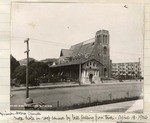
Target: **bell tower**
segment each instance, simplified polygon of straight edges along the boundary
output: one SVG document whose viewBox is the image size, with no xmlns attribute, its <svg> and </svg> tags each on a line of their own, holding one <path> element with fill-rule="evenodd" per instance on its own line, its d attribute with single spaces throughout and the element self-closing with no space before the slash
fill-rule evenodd
<svg viewBox="0 0 150 123">
<path fill-rule="evenodd" d="M 94 48 L 96 48 L 99 55 L 100 62 L 104 65 L 102 69 L 102 76 L 105 77 L 110 77 L 111 73 L 110 54 L 109 39 L 109 32 L 106 30 L 100 30 L 96 32 L 95 39 L 95 43 L 96 47 Z"/>
</svg>

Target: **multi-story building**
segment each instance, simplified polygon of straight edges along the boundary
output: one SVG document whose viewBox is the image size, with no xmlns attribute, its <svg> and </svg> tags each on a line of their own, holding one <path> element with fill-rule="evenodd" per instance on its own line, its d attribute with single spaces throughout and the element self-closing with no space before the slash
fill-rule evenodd
<svg viewBox="0 0 150 123">
<path fill-rule="evenodd" d="M 125 63 L 112 63 L 112 77 L 115 78 L 121 78 L 128 79 L 137 78 L 141 78 L 141 67 L 140 62 L 129 62 Z"/>
</svg>

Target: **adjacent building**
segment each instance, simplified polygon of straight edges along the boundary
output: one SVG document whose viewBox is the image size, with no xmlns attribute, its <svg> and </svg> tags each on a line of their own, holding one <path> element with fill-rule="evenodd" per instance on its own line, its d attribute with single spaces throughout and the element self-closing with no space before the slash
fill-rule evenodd
<svg viewBox="0 0 150 123">
<path fill-rule="evenodd" d="M 127 79 L 136 79 L 141 78 L 141 67 L 140 62 L 129 62 L 125 63 L 113 63 L 112 66 L 112 77 L 115 78 L 120 79 L 118 78 Z"/>
</svg>

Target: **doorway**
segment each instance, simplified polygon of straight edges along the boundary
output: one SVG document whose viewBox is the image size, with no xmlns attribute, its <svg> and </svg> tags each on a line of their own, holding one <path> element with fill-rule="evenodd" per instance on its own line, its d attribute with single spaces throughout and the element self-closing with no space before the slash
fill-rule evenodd
<svg viewBox="0 0 150 123">
<path fill-rule="evenodd" d="M 104 68 L 104 77 L 108 76 L 107 75 L 107 70 L 108 69 Z"/>
<path fill-rule="evenodd" d="M 89 80 L 92 84 L 93 80 L 92 82 L 93 76 L 93 74 L 89 74 Z"/>
</svg>

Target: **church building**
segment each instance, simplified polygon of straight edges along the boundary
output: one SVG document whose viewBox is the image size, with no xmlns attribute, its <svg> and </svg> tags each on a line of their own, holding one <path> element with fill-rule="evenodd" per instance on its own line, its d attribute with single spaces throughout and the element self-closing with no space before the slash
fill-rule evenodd
<svg viewBox="0 0 150 123">
<path fill-rule="evenodd" d="M 88 40 L 71 46 L 70 49 L 62 49 L 60 53 L 59 62 L 57 65 L 54 65 L 50 66 L 50 69 L 52 76 L 57 78 L 61 80 L 59 81 L 75 81 L 80 83 L 78 84 L 84 84 L 101 83 L 101 79 L 104 78 L 110 78 L 111 76 L 111 63 L 112 65 L 110 58 L 110 48 L 109 44 L 110 42 L 109 37 L 109 32 L 106 30 L 100 30 L 98 31 L 97 31 L 94 38 Z"/>
</svg>

